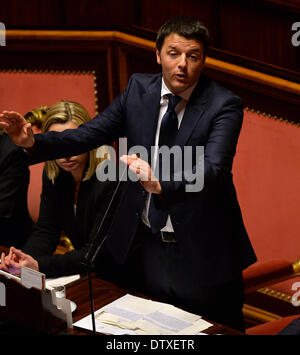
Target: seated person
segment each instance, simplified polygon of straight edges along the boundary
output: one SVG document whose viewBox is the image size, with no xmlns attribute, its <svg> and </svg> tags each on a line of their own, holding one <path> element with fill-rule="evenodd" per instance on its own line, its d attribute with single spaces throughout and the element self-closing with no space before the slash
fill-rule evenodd
<svg viewBox="0 0 300 355">
<path fill-rule="evenodd" d="M 76 156 L 68 157 L 46 162 L 43 174 L 43 183 L 39 218 L 28 241 L 21 250 L 11 247 L 8 256 L 2 254 L 0 268 L 14 274 L 19 273 L 21 266 L 26 266 L 46 274 L 46 277 L 55 277 L 85 272 L 85 268 L 82 264 L 90 242 L 110 202 L 116 183 L 107 181 L 101 183 L 96 176 L 96 168 L 100 161 L 96 156 L 96 150 Z M 41 128 L 43 132 L 50 131 L 60 131 L 77 128 L 81 124 L 91 119 L 87 111 L 79 103 L 61 101 L 48 108 Z M 70 239 L 75 249 L 64 254 L 53 254 L 57 248 L 62 231 Z M 112 209 L 110 209 L 106 223 L 112 218 Z"/>
<path fill-rule="evenodd" d="M 11 245 L 15 245 L 17 247 L 22 247 L 28 238 L 31 232 L 33 223 L 28 212 L 27 201 L 27 195 L 29 180 L 29 170 L 25 160 L 23 150 L 12 142 L 9 137 L 4 131 L 0 129 L 0 245 L 8 247 Z"/>
</svg>

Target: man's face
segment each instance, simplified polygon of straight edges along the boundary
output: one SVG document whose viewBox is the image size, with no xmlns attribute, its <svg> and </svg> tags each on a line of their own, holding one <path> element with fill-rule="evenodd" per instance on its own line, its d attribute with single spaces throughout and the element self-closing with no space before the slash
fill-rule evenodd
<svg viewBox="0 0 300 355">
<path fill-rule="evenodd" d="M 195 40 L 186 38 L 174 33 L 173 33 L 166 37 L 160 52 L 156 50 L 157 63 L 161 64 L 164 81 L 170 91 L 174 94 L 179 94 L 196 83 L 199 78 L 204 66 L 204 53 L 203 44 Z"/>
</svg>

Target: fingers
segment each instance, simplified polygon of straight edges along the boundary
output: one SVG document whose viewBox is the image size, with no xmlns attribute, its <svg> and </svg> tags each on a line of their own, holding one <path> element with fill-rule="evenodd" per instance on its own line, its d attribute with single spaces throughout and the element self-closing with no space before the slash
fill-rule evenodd
<svg viewBox="0 0 300 355">
<path fill-rule="evenodd" d="M 11 258 L 14 259 L 15 259 L 15 255 L 16 256 L 19 258 L 23 258 L 27 255 L 25 254 L 21 251 L 22 250 L 16 249 L 16 248 L 12 246 L 10 249 L 10 254 L 11 252 L 13 256 L 14 253 L 14 257 Z"/>
<path fill-rule="evenodd" d="M 0 114 L 0 127 L 4 129 L 10 128 L 9 127 L 10 123 L 9 119 L 8 121 L 5 117 L 4 118 L 2 114 Z"/>
<path fill-rule="evenodd" d="M 150 165 L 145 161 L 139 158 L 138 157 L 138 156 L 134 154 L 130 156 L 128 155 L 124 155 L 119 159 L 128 166 L 130 170 L 138 176 L 140 182 L 143 181 L 155 181 L 157 180 L 153 173 Z"/>
<path fill-rule="evenodd" d="M 147 181 L 148 180 L 150 176 L 149 171 L 151 171 L 151 169 L 149 164 L 143 160 L 139 158 L 134 158 L 130 159 L 131 162 L 129 166 L 129 169 L 138 176 L 139 180 Z"/>
<path fill-rule="evenodd" d="M 18 112 L 12 111 L 3 111 L 0 115 L 0 126 L 3 128 L 7 129 L 13 126 L 23 125 L 26 121 L 24 117 L 20 114 Z"/>
<path fill-rule="evenodd" d="M 124 163 L 129 166 L 135 161 L 139 159 L 137 155 L 135 154 L 131 155 L 132 156 L 128 155 L 124 155 L 120 157 L 120 160 Z"/>
<path fill-rule="evenodd" d="M 8 271 L 8 267 L 6 263 L 6 257 L 4 252 L 1 253 L 1 258 L 0 269 L 6 271 Z"/>
<path fill-rule="evenodd" d="M 11 247 L 9 251 L 9 253 L 6 259 L 6 261 L 7 267 L 10 273 L 14 275 L 19 275 L 20 273 L 20 268 L 22 265 L 22 261 L 24 253 L 20 250 L 13 247 Z"/>
<path fill-rule="evenodd" d="M 20 113 L 13 111 L 3 111 L 0 115 L 0 117 L 9 121 L 15 122 L 14 121 L 24 120 L 24 118 Z"/>
<path fill-rule="evenodd" d="M 0 269 L 14 275 L 19 275 L 20 273 L 20 269 L 21 263 L 16 262 L 19 258 L 15 261 L 14 258 L 15 255 L 11 249 L 8 255 L 6 255 L 3 253 L 1 254 L 1 258 Z"/>
<path fill-rule="evenodd" d="M 142 160 L 138 158 L 136 154 L 132 154 L 134 155 L 124 155 L 120 157 L 120 160 L 128 166 L 131 171 L 137 174 L 140 174 L 142 162 L 143 162 Z"/>
</svg>

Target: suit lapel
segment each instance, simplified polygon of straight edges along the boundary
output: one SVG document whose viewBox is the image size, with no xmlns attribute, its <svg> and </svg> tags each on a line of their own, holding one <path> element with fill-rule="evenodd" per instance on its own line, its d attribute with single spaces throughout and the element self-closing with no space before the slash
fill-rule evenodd
<svg viewBox="0 0 300 355">
<path fill-rule="evenodd" d="M 142 139 L 143 145 L 147 150 L 149 154 L 152 145 L 153 146 L 155 141 L 155 137 L 157 125 L 160 106 L 161 88 L 161 76 L 150 88 L 148 92 L 143 95 L 142 102 L 144 113 L 145 121 L 144 119 L 145 124 L 142 134 L 143 134 Z"/>
<path fill-rule="evenodd" d="M 201 77 L 188 103 L 177 135 L 174 144 L 183 147 L 189 138 L 202 115 L 204 111 L 207 100 L 206 81 L 206 77 Z M 148 92 L 143 95 L 142 99 L 143 111 L 145 119 L 145 125 L 141 133 L 142 137 L 141 141 L 143 145 L 147 150 L 149 154 L 152 145 L 153 147 L 155 140 L 155 136 L 160 106 L 161 88 L 161 76 L 159 76 L 157 80 L 150 86 Z"/>
<path fill-rule="evenodd" d="M 207 101 L 207 97 L 205 88 L 205 84 L 206 80 L 201 78 L 190 98 L 185 111 L 178 133 L 175 140 L 175 145 L 179 145 L 179 146 L 183 147 L 189 138 L 202 115 L 205 109 L 205 106 Z"/>
</svg>

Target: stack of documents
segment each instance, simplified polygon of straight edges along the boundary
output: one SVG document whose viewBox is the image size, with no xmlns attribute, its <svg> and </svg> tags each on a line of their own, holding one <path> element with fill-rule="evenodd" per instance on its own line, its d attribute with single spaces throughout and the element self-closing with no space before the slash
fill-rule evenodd
<svg viewBox="0 0 300 355">
<path fill-rule="evenodd" d="M 168 304 L 148 300 L 127 294 L 95 312 L 96 331 L 106 334 L 123 335 L 123 334 L 140 335 L 193 335 L 198 334 L 213 325 L 207 321 L 203 320 L 201 316 L 187 312 Z M 90 315 L 73 324 L 76 327 L 92 330 L 92 324 L 91 315 Z"/>
</svg>

